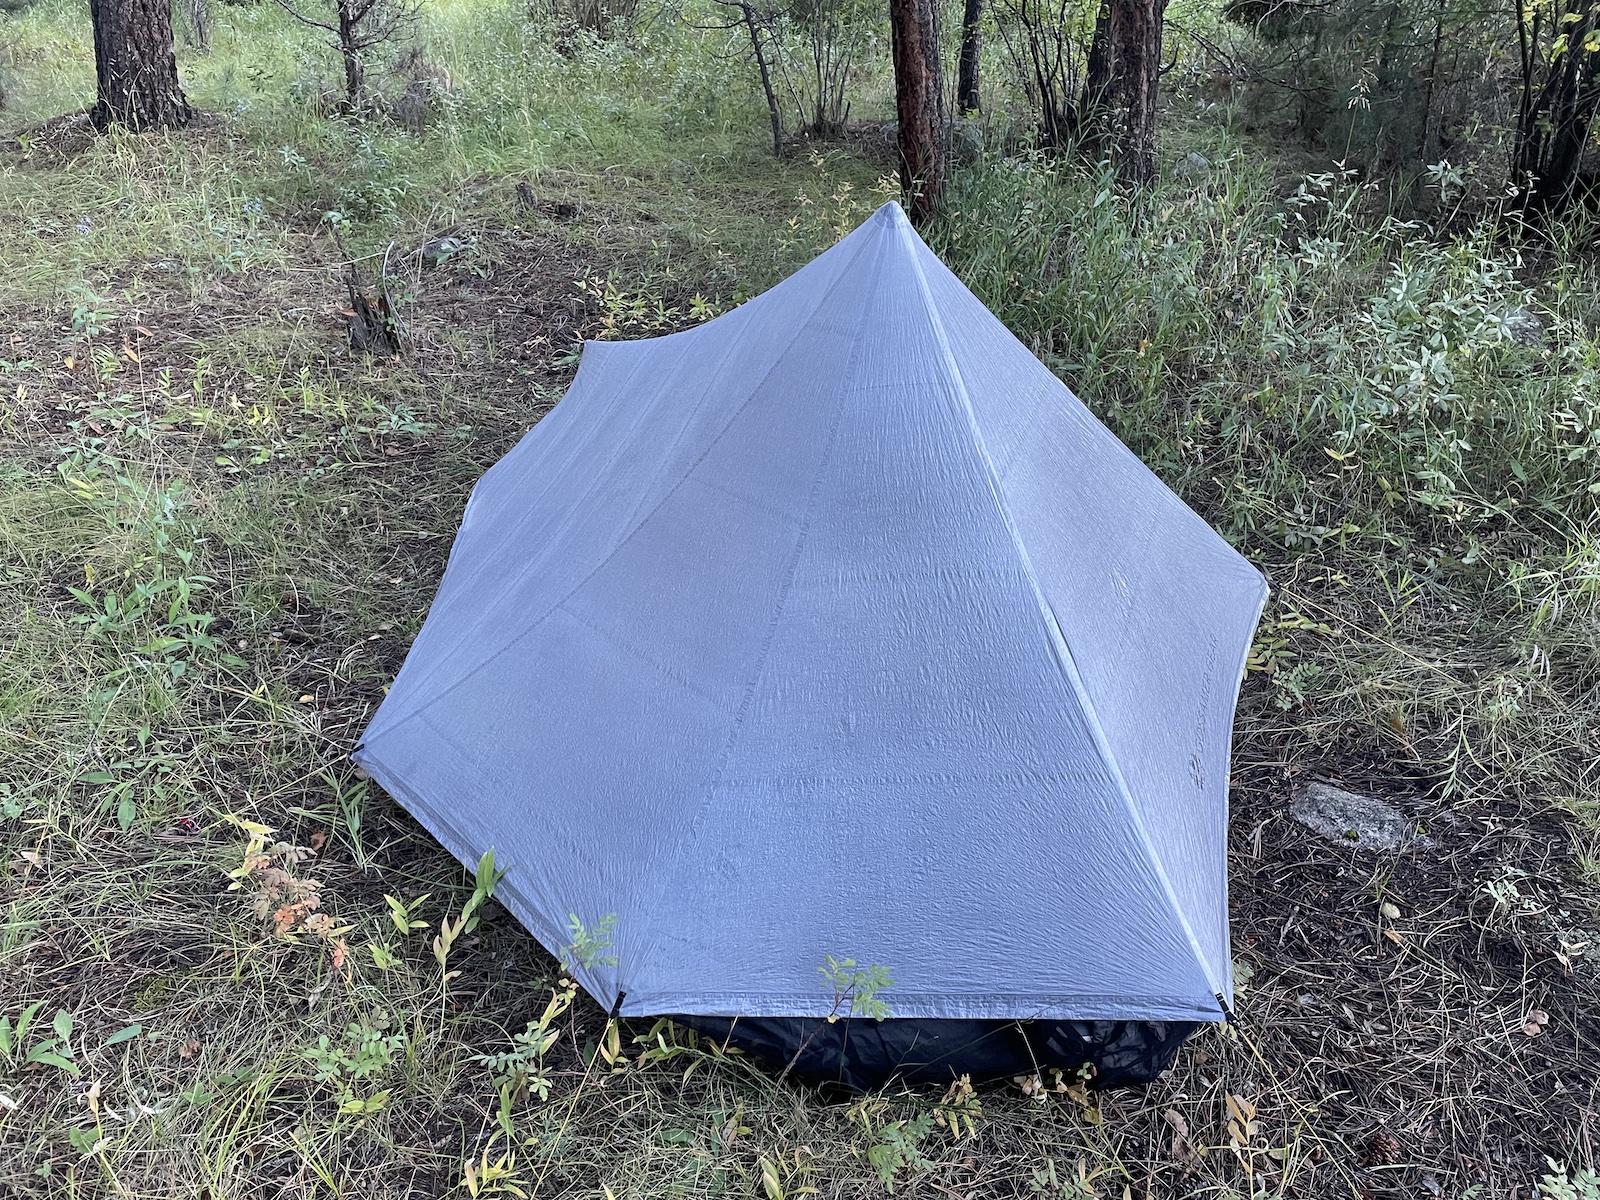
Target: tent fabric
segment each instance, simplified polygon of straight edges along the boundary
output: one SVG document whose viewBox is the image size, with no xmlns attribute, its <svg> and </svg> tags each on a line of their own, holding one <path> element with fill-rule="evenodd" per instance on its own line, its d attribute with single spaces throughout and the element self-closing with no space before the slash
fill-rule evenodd
<svg viewBox="0 0 1600 1200">
<path fill-rule="evenodd" d="M 837 1001 L 818 969 L 828 955 L 884 966 L 894 981 L 882 997 L 897 1018 L 1196 1022 L 1221 1019 L 1232 997 L 1224 857 L 1230 729 L 1245 656 L 1266 592 L 1264 578 L 1158 480 L 938 261 L 893 203 L 777 287 L 696 329 L 646 341 L 588 343 L 568 395 L 474 488 L 432 611 L 353 757 L 465 863 L 491 848 L 506 874 L 496 895 L 553 952 L 612 917 L 612 946 L 575 972 L 597 1001 L 626 1015 L 825 1017 Z"/>
</svg>

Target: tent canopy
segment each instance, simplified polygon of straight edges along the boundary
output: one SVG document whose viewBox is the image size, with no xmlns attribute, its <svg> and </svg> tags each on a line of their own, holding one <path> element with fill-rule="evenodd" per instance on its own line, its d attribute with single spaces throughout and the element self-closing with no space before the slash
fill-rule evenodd
<svg viewBox="0 0 1600 1200">
<path fill-rule="evenodd" d="M 496 895 L 553 952 L 570 943 L 572 916 L 591 929 L 614 917 L 612 948 L 576 974 L 600 1003 L 629 1015 L 823 1016 L 835 1000 L 818 969 L 828 955 L 884 966 L 895 982 L 881 997 L 897 1018 L 1214 1020 L 1232 999 L 1224 851 L 1230 730 L 1242 665 L 1266 591 L 1263 577 L 1161 483 L 940 263 L 893 204 L 771 291 L 691 331 L 632 343 L 589 342 L 570 392 L 474 489 L 434 607 L 354 758 L 461 859 L 470 863 L 491 847 L 506 875 Z"/>
</svg>

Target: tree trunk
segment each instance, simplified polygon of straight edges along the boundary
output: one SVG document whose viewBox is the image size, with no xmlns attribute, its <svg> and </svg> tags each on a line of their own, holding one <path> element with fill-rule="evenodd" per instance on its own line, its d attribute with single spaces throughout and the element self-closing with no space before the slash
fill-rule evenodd
<svg viewBox="0 0 1600 1200">
<path fill-rule="evenodd" d="M 1128 184 L 1147 185 L 1156 179 L 1155 122 L 1159 91 L 1162 33 L 1166 0 L 1106 0 L 1098 12 L 1087 63 L 1083 108 L 1087 126 L 1107 130 L 1118 177 Z M 1090 140 L 1085 147 L 1103 151 L 1105 142 Z"/>
<path fill-rule="evenodd" d="M 770 68 L 762 44 L 753 5 L 749 0 L 743 0 L 738 5 L 751 42 L 752 52 L 757 65 L 768 109 L 775 157 L 782 159 L 784 150 L 781 111 L 775 91 Z"/>
<path fill-rule="evenodd" d="M 90 0 L 97 79 L 97 103 L 91 111 L 92 124 L 100 131 L 119 123 L 136 132 L 185 126 L 194 117 L 179 83 L 174 56 L 170 0 Z"/>
<path fill-rule="evenodd" d="M 358 39 L 357 20 L 350 0 L 337 0 L 338 33 L 345 74 L 347 105 L 353 113 L 361 108 L 364 98 L 364 67 L 361 57 Z"/>
<path fill-rule="evenodd" d="M 1097 163 L 1108 152 L 1112 129 L 1115 123 L 1113 63 L 1110 41 L 1110 4 L 1116 0 L 1100 0 L 1086 60 L 1083 96 L 1079 105 L 1080 153 Z"/>
<path fill-rule="evenodd" d="M 900 174 L 912 221 L 921 227 L 937 213 L 943 189 L 945 161 L 941 63 L 939 49 L 936 0 L 890 0 L 892 47 L 899 124 Z"/>
<path fill-rule="evenodd" d="M 1519 7 L 1519 40 L 1522 64 L 1521 96 L 1512 165 L 1513 179 L 1520 189 L 1524 208 L 1560 211 L 1575 194 L 1584 153 L 1600 111 L 1600 51 L 1586 49 L 1588 40 L 1600 34 L 1600 2 L 1580 0 L 1579 4 L 1556 4 L 1545 27 L 1541 10 L 1535 9 L 1531 25 Z M 1561 49 L 1551 54 L 1545 40 L 1558 34 L 1566 39 Z"/>
<path fill-rule="evenodd" d="M 208 0 L 184 0 L 182 7 L 184 22 L 186 44 L 199 50 L 203 53 L 210 51 L 210 28 L 211 20 Z"/>
<path fill-rule="evenodd" d="M 965 0 L 962 21 L 957 91 L 957 105 L 959 113 L 970 114 L 980 110 L 980 64 L 983 0 Z"/>
</svg>

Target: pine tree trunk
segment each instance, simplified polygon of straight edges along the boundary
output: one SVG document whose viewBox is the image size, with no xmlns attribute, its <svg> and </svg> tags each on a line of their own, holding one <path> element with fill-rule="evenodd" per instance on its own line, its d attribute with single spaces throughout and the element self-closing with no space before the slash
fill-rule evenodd
<svg viewBox="0 0 1600 1200">
<path fill-rule="evenodd" d="M 943 189 L 945 162 L 941 64 L 939 50 L 936 0 L 890 0 L 892 52 L 895 73 L 902 186 L 907 196 L 911 220 L 921 227 L 937 213 Z"/>
<path fill-rule="evenodd" d="M 1156 179 L 1155 126 L 1159 89 L 1162 30 L 1166 0 L 1111 0 L 1110 40 L 1116 62 L 1116 99 L 1119 119 L 1116 140 L 1116 167 L 1119 179 L 1137 185 L 1148 185 Z"/>
<path fill-rule="evenodd" d="M 193 116 L 178 80 L 173 45 L 170 0 L 90 0 L 97 78 L 97 102 L 90 115 L 95 128 L 102 130 L 119 123 L 136 132 L 187 125 Z"/>
<path fill-rule="evenodd" d="M 1099 129 L 1108 132 L 1118 178 L 1129 184 L 1148 185 L 1156 179 L 1155 132 L 1159 91 L 1162 34 L 1166 0 L 1107 0 L 1098 11 L 1086 67 L 1086 81 L 1082 106 L 1086 130 Z M 1105 141 L 1085 136 L 1085 150 L 1104 151 Z"/>
<path fill-rule="evenodd" d="M 980 75 L 981 29 L 983 0 L 965 0 L 962 23 L 957 90 L 957 106 L 960 113 L 969 114 L 980 110 Z"/>
</svg>

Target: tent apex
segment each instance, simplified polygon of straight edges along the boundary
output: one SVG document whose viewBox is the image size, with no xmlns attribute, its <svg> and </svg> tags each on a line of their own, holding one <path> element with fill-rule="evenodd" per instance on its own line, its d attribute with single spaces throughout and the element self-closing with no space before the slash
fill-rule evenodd
<svg viewBox="0 0 1600 1200">
<path fill-rule="evenodd" d="M 888 200 L 878 209 L 874 215 L 881 216 L 895 224 L 909 226 L 910 222 L 908 217 L 899 201 L 895 200 Z"/>
</svg>

